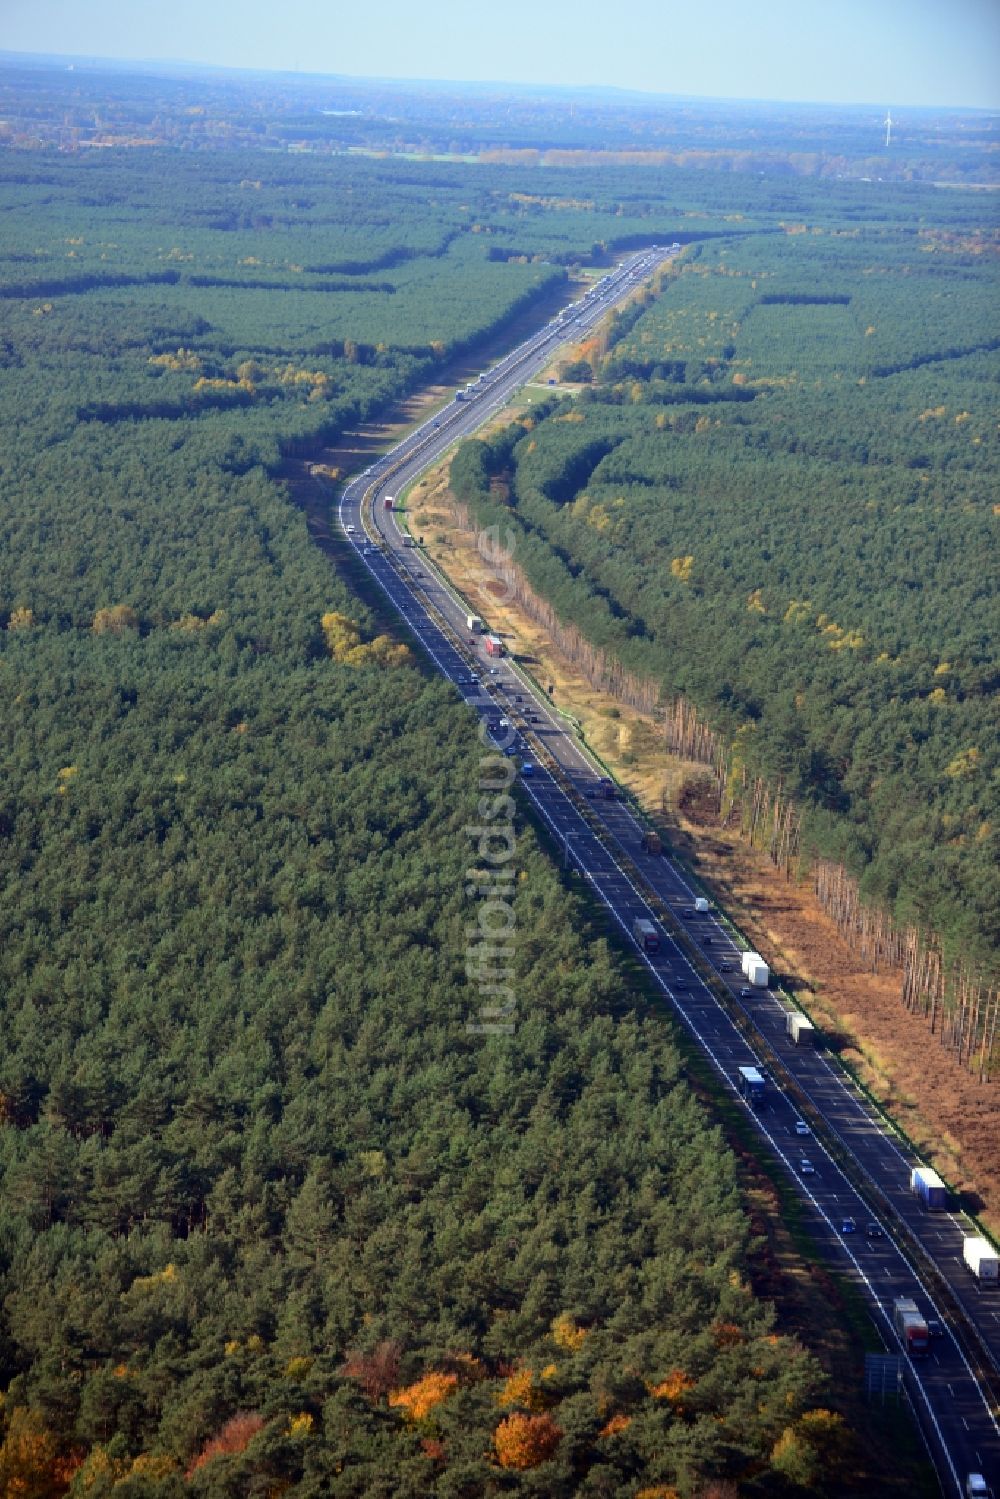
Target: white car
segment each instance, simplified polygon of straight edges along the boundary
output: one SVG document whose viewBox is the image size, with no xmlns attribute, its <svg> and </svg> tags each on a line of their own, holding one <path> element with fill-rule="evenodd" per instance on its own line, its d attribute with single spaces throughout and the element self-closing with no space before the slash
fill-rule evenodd
<svg viewBox="0 0 1000 1499">
<path fill-rule="evenodd" d="M 354 534 L 356 531 L 356 526 L 353 524 L 347 524 L 345 529 L 346 529 L 347 534 Z"/>
<path fill-rule="evenodd" d="M 815 1166 L 807 1159 L 802 1159 L 799 1163 L 799 1173 L 804 1176 L 815 1174 Z"/>
<path fill-rule="evenodd" d="M 804 1120 L 796 1119 L 793 1126 L 795 1135 L 804 1137 L 810 1135 L 810 1129 L 808 1125 Z"/>
</svg>

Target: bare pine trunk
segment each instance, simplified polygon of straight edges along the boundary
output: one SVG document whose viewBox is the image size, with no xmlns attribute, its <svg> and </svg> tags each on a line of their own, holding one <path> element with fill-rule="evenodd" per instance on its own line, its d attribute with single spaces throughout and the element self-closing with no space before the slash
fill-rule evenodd
<svg viewBox="0 0 1000 1499">
<path fill-rule="evenodd" d="M 658 685 L 626 671 L 618 659 L 590 643 L 575 625 L 562 622 L 549 602 L 536 593 L 518 566 L 507 560 L 492 569 L 527 615 L 548 632 L 554 644 L 595 688 L 646 714 L 661 713 L 664 742 L 672 754 L 711 767 L 723 826 L 738 816 L 741 838 L 764 853 L 789 877 L 800 854 L 801 813 L 779 784 L 773 788 L 760 777 L 749 777 L 745 765 L 733 766 L 729 747 L 699 716 L 693 705 L 681 696 L 662 701 Z M 983 990 L 982 981 L 957 962 L 946 972 L 938 940 L 934 933 L 911 927 L 901 931 L 886 910 L 863 903 L 856 880 L 837 862 L 816 858 L 812 868 L 813 887 L 819 903 L 873 974 L 890 967 L 901 970 L 901 1001 L 910 1012 L 927 1018 L 931 1033 L 984 1081 L 990 1081 L 997 1069 L 1000 992 L 993 985 Z M 453 502 L 454 514 L 462 527 L 480 535 L 466 505 Z"/>
</svg>

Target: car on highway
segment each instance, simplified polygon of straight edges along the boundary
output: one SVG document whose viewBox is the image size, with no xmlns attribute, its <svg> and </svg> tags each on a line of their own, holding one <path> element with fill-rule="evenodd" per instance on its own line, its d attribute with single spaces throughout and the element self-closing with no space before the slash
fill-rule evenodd
<svg viewBox="0 0 1000 1499">
<path fill-rule="evenodd" d="M 802 1137 L 809 1136 L 810 1132 L 810 1127 L 803 1119 L 795 1119 L 793 1126 L 793 1131 L 796 1136 Z"/>
<path fill-rule="evenodd" d="M 739 991 L 739 997 L 742 999 L 749 999 L 753 997 L 753 990 L 748 986 L 742 986 Z"/>
<path fill-rule="evenodd" d="M 724 960 L 720 965 L 720 972 L 727 973 L 734 971 L 734 964 Z"/>
<path fill-rule="evenodd" d="M 695 915 L 693 908 L 682 908 L 679 914 L 685 919 L 692 919 Z"/>
<path fill-rule="evenodd" d="M 528 715 L 530 722 L 535 723 L 539 723 L 542 721 L 540 715 L 536 713 L 532 713 Z"/>
<path fill-rule="evenodd" d="M 356 527 L 352 522 L 346 525 L 346 530 L 347 534 L 354 534 L 356 531 Z"/>
<path fill-rule="evenodd" d="M 929 1338 L 932 1340 L 938 1340 L 944 1337 L 945 1333 L 945 1327 L 939 1318 L 926 1318 L 926 1324 Z"/>
<path fill-rule="evenodd" d="M 800 1160 L 798 1168 L 800 1174 L 804 1176 L 816 1174 L 814 1166 L 810 1160 L 804 1158 Z"/>
<path fill-rule="evenodd" d="M 846 1216 L 841 1220 L 840 1229 L 841 1234 L 846 1235 L 856 1233 L 856 1220 L 851 1216 Z"/>
<path fill-rule="evenodd" d="M 865 1233 L 868 1238 L 873 1240 L 882 1239 L 884 1236 L 884 1231 L 881 1225 L 877 1221 L 871 1220 L 866 1225 Z"/>
</svg>

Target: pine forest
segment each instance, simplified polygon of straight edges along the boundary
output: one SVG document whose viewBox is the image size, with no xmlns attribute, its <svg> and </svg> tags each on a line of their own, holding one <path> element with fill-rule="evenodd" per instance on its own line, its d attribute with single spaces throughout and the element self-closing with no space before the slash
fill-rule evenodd
<svg viewBox="0 0 1000 1499">
<path fill-rule="evenodd" d="M 171 1499 L 183 1496 L 663 1496 L 848 1494 L 864 1462 L 811 1327 L 772 1304 L 743 1167 L 672 1025 L 587 897 L 570 883 L 517 799 L 517 982 L 523 1014 L 513 1037 L 470 1034 L 478 999 L 466 969 L 469 845 L 483 755 L 473 718 L 392 617 L 315 547 L 286 483 L 290 461 L 308 457 L 561 304 L 573 274 L 632 246 L 680 241 L 685 250 L 660 286 L 600 330 L 537 416 L 458 450 L 452 488 L 480 519 L 518 526 L 525 576 L 595 656 L 667 705 L 682 700 L 726 750 L 725 795 L 755 779 L 795 801 L 803 850 L 843 868 L 873 902 L 988 977 L 996 954 L 996 247 L 986 200 L 962 189 L 628 164 L 544 165 L 288 149 L 289 120 L 268 136 L 248 103 L 217 128 L 163 88 L 145 116 L 116 81 L 109 110 L 155 141 L 81 141 L 76 124 L 44 127 L 63 82 L 4 73 L 13 126 L 0 136 L 0 1117 L 0 1493 Z M 837 1285 L 816 1277 L 826 1321 L 842 1316 Z"/>
</svg>

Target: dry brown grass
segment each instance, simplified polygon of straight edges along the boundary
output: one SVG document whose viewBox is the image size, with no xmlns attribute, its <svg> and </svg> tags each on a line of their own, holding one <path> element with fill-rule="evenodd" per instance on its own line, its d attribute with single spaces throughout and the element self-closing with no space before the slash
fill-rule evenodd
<svg viewBox="0 0 1000 1499">
<path fill-rule="evenodd" d="M 766 859 L 743 845 L 732 831 L 689 818 L 679 806 L 681 788 L 704 769 L 667 753 L 653 718 L 626 707 L 591 687 L 553 645 L 547 633 L 513 604 L 504 602 L 470 534 L 459 527 L 447 488 L 447 463 L 430 470 L 408 496 L 412 528 L 426 538 L 428 553 L 491 626 L 512 638 L 513 647 L 541 683 L 554 686 L 554 704 L 579 722 L 587 740 L 672 837 L 749 938 L 770 955 L 777 970 L 794 976 L 798 987 L 809 989 L 808 1007 L 821 1027 L 839 1038 L 845 1056 L 906 1131 L 956 1187 L 982 1200 L 984 1221 L 1000 1230 L 1000 1085 L 980 1085 L 935 1042 L 922 1019 L 910 1015 L 900 1003 L 900 974 L 871 975 L 858 963 L 852 949 L 820 909 L 809 887 L 787 881 Z M 525 408 L 525 397 L 496 420 L 500 426 Z"/>
</svg>

